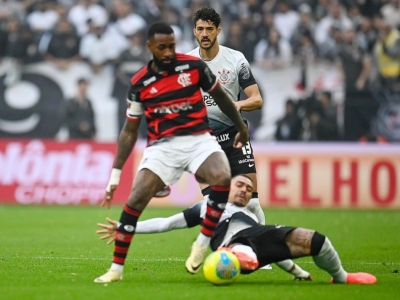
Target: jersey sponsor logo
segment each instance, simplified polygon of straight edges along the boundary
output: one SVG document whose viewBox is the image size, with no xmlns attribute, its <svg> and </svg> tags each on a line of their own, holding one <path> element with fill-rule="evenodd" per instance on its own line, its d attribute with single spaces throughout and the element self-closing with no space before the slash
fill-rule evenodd
<svg viewBox="0 0 400 300">
<path fill-rule="evenodd" d="M 192 75 L 188 73 L 180 73 L 178 77 L 177 82 L 184 87 L 186 87 L 192 85 L 192 82 L 190 76 Z"/>
<path fill-rule="evenodd" d="M 177 113 L 181 111 L 186 111 L 192 109 L 193 109 L 193 107 L 190 100 L 188 100 L 188 101 L 180 103 L 172 104 L 168 105 L 164 105 L 157 107 L 154 109 L 154 113 L 169 114 Z"/>
<path fill-rule="evenodd" d="M 219 78 L 219 82 L 224 85 L 228 84 L 230 82 L 230 78 L 229 77 L 230 71 L 223 69 L 222 71 L 218 71 L 218 74 L 220 74 Z"/>
<path fill-rule="evenodd" d="M 241 68 L 239 72 L 239 77 L 240 77 L 245 80 L 249 79 L 250 77 L 250 71 L 249 66 L 248 66 L 244 63 L 242 63 L 241 66 Z"/>
<path fill-rule="evenodd" d="M 143 82 L 143 85 L 146 86 L 147 86 L 151 83 L 155 81 L 156 81 L 156 77 L 154 76 L 151 77 Z"/>
<path fill-rule="evenodd" d="M 186 65 L 177 66 L 175 69 L 176 72 L 180 72 L 184 70 L 189 69 L 189 64 L 184 64 Z"/>
<path fill-rule="evenodd" d="M 210 95 L 204 95 L 203 98 L 204 103 L 205 101 L 206 106 L 217 106 L 217 105 L 212 96 Z"/>
<path fill-rule="evenodd" d="M 238 160 L 238 162 L 239 164 L 248 163 L 250 164 L 254 162 L 254 159 L 250 159 L 246 158 L 247 159 Z"/>
<path fill-rule="evenodd" d="M 217 140 L 218 142 L 222 142 L 225 141 L 230 140 L 229 133 L 225 134 L 224 134 L 217 136 Z"/>
</svg>

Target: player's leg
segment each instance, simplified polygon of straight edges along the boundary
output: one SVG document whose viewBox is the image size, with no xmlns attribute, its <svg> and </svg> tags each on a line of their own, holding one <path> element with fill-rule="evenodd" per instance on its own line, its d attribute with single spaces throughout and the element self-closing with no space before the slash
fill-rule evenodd
<svg viewBox="0 0 400 300">
<path fill-rule="evenodd" d="M 305 256 L 313 256 L 313 259 L 316 265 L 327 272 L 332 276 L 332 282 L 339 283 L 372 284 L 376 282 L 375 276 L 367 273 L 347 273 L 342 266 L 339 256 L 334 247 L 328 238 L 315 231 L 301 228 L 297 228 L 286 235 L 286 243 L 290 250 L 290 252 L 294 258 Z"/>
<path fill-rule="evenodd" d="M 192 159 L 187 169 L 203 182 L 209 183 L 211 191 L 207 203 L 206 213 L 200 233 L 192 246 L 191 253 L 185 264 L 187 271 L 194 274 L 198 272 L 203 261 L 213 233 L 225 208 L 229 196 L 231 177 L 229 164 L 227 159 L 220 146 L 215 139 L 215 138 L 208 134 L 205 134 L 201 142 L 193 147 Z"/>
<path fill-rule="evenodd" d="M 153 196 L 166 185 L 173 184 L 179 179 L 183 172 L 182 165 L 182 159 L 183 155 L 177 155 L 177 153 L 171 153 L 174 143 L 170 141 L 151 146 L 145 149 L 142 160 L 138 168 L 138 172 L 135 176 L 134 185 L 119 220 L 120 224 L 117 229 L 114 248 L 113 262 L 109 271 L 105 274 L 95 279 L 95 282 L 110 282 L 122 279 L 123 268 L 130 244 L 134 236 L 136 225 L 139 217 L 146 206 Z"/>
<path fill-rule="evenodd" d="M 223 152 L 215 152 L 208 157 L 197 170 L 196 175 L 206 181 L 210 186 L 211 191 L 207 203 L 206 214 L 203 221 L 201 231 L 192 247 L 191 255 L 186 262 L 186 269 L 191 273 L 196 273 L 198 272 L 203 261 L 213 233 L 225 208 L 228 199 L 230 188 L 230 183 L 231 179 L 229 165 L 225 155 Z"/>
<path fill-rule="evenodd" d="M 246 207 L 250 211 L 255 214 L 260 224 L 265 225 L 265 215 L 260 203 L 258 195 L 257 182 L 257 178 L 256 169 L 253 151 L 250 141 L 240 149 L 234 148 L 232 144 L 228 144 L 227 142 L 221 143 L 222 148 L 226 154 L 228 158 L 230 164 L 232 177 L 241 174 L 245 174 L 250 177 L 253 183 L 253 192 L 252 197 Z"/>
<path fill-rule="evenodd" d="M 95 282 L 101 283 L 117 281 L 122 279 L 123 270 L 127 254 L 132 240 L 135 234 L 135 230 L 138 219 L 152 197 L 165 185 L 158 175 L 147 169 L 141 169 L 136 175 L 134 185 L 127 202 L 124 207 L 119 220 L 120 225 L 118 227 L 116 231 L 113 257 L 113 261 L 109 271 L 103 275 L 95 279 Z"/>
</svg>

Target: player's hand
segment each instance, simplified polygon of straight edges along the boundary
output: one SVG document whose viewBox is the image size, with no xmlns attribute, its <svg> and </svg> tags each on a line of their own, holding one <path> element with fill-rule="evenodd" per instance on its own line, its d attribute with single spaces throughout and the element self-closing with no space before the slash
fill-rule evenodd
<svg viewBox="0 0 400 300">
<path fill-rule="evenodd" d="M 110 208 L 112 200 L 113 200 L 114 191 L 116 190 L 117 186 L 118 185 L 111 185 L 109 188 L 110 191 L 106 191 L 106 193 L 101 204 L 102 208 L 103 207 L 106 205 L 108 209 Z"/>
<path fill-rule="evenodd" d="M 118 226 L 118 221 L 113 220 L 107 217 L 106 219 L 108 223 L 112 224 L 110 225 L 99 223 L 96 225 L 104 229 L 98 230 L 95 232 L 98 234 L 102 234 L 104 235 L 100 237 L 101 240 L 110 239 L 107 241 L 107 245 L 108 245 L 114 242 L 115 240 L 116 231 Z"/>
<path fill-rule="evenodd" d="M 241 104 L 238 102 L 234 102 L 234 105 L 237 111 L 240 112 L 242 108 L 242 104 Z"/>
<path fill-rule="evenodd" d="M 247 129 L 240 131 L 236 134 L 235 139 L 233 145 L 236 148 L 240 148 L 242 147 L 249 141 L 250 137 L 249 133 Z"/>
</svg>

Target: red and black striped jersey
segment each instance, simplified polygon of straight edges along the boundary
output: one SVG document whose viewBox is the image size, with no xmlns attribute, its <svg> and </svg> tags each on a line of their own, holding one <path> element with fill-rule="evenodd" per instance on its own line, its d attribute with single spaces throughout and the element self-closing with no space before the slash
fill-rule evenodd
<svg viewBox="0 0 400 300">
<path fill-rule="evenodd" d="M 128 104 L 127 116 L 128 120 L 134 121 L 139 119 L 144 111 L 148 127 L 148 143 L 150 144 L 156 140 L 165 137 L 189 135 L 211 132 L 208 122 L 206 107 L 203 101 L 202 96 L 201 89 L 208 92 L 213 90 L 218 84 L 216 77 L 204 62 L 198 58 L 184 54 L 176 54 L 175 66 L 169 72 L 157 73 L 150 66 L 151 62 L 146 66 L 139 70 L 131 79 L 131 86 L 129 90 L 127 98 Z"/>
</svg>

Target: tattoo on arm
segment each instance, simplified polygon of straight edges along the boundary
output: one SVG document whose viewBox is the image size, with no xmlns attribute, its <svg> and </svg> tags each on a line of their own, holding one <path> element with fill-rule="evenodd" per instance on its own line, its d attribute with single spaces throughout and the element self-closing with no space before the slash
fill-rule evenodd
<svg viewBox="0 0 400 300">
<path fill-rule="evenodd" d="M 311 241 L 315 231 L 306 229 L 298 228 L 295 229 L 286 236 L 286 243 L 288 246 L 293 257 L 294 258 L 310 255 L 311 247 Z"/>
<path fill-rule="evenodd" d="M 114 168 L 122 169 L 132 150 L 136 142 L 138 136 L 138 132 L 137 129 L 138 125 L 135 126 L 134 125 L 132 129 L 126 123 L 120 134 L 118 141 L 118 146 L 117 155 L 114 164 Z"/>
</svg>

